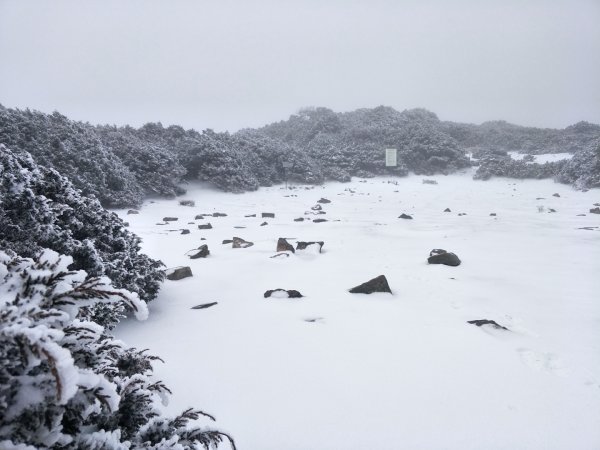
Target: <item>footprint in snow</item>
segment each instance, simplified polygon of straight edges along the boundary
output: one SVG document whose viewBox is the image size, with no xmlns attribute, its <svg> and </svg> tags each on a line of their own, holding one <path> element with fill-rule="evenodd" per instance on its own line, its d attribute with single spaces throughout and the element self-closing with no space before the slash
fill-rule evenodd
<svg viewBox="0 0 600 450">
<path fill-rule="evenodd" d="M 538 352 L 527 348 L 519 348 L 518 351 L 521 359 L 526 365 L 535 370 L 551 373 L 560 376 L 564 376 L 568 374 L 568 369 L 564 367 L 559 357 L 551 353 Z"/>
</svg>

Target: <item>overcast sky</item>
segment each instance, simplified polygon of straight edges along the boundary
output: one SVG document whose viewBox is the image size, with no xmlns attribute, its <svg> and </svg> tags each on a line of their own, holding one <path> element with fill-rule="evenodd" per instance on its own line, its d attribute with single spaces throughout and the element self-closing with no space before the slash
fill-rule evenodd
<svg viewBox="0 0 600 450">
<path fill-rule="evenodd" d="M 47 112 L 58 111 L 74 119 L 100 123 L 140 125 L 150 120 L 196 128 L 234 131 L 284 119 L 304 106 L 325 106 L 341 112 L 384 104 L 400 110 L 417 107 L 428 108 L 444 120 L 480 123 L 487 120 L 503 119 L 514 123 L 546 127 L 563 127 L 583 119 L 600 124 L 600 0 L 366 0 L 270 0 L 211 1 L 155 0 L 52 1 L 0 0 L 0 103 L 7 107 L 32 108 Z"/>
</svg>

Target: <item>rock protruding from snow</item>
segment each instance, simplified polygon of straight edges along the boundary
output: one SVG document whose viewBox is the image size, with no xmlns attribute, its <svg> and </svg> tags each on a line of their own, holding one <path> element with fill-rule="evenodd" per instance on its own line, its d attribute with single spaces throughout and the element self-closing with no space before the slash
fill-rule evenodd
<svg viewBox="0 0 600 450">
<path fill-rule="evenodd" d="M 166 279 L 176 281 L 185 278 L 193 276 L 190 266 L 182 266 L 166 270 Z"/>
<path fill-rule="evenodd" d="M 249 241 L 245 241 L 244 239 L 237 237 L 233 237 L 232 242 L 232 248 L 246 248 L 250 247 L 254 245 L 254 243 Z"/>
<path fill-rule="evenodd" d="M 284 238 L 279 238 L 277 244 L 276 252 L 283 252 L 290 251 L 295 254 L 295 250 L 293 246 Z"/>
<path fill-rule="evenodd" d="M 303 296 L 299 291 L 295 290 L 287 290 L 279 288 L 272 290 L 267 290 L 264 294 L 264 298 L 270 298 L 268 297 L 279 298 L 302 298 Z"/>
<path fill-rule="evenodd" d="M 349 292 L 353 293 L 357 293 L 370 294 L 376 292 L 383 292 L 392 293 L 387 280 L 383 274 L 374 278 L 351 289 Z"/>
<path fill-rule="evenodd" d="M 449 208 L 447 208 L 443 211 L 446 212 L 451 212 L 451 209 Z"/>
<path fill-rule="evenodd" d="M 204 216 L 202 215 L 196 215 L 194 219 L 195 220 L 203 220 L 204 218 Z"/>
<path fill-rule="evenodd" d="M 180 206 L 184 206 L 193 207 L 195 206 L 195 201 L 193 200 L 180 200 L 179 203 Z"/>
<path fill-rule="evenodd" d="M 305 220 L 303 217 L 298 217 L 300 218 L 295 218 L 294 221 L 297 222 L 301 222 Z"/>
<path fill-rule="evenodd" d="M 189 234 L 190 234 L 190 230 L 188 229 L 182 229 L 180 234 L 184 235 Z"/>
<path fill-rule="evenodd" d="M 324 244 L 324 241 L 311 241 L 307 242 L 303 241 L 298 241 L 296 245 L 296 250 L 306 250 L 309 246 L 313 246 L 318 249 L 319 254 L 320 253 L 322 252 L 322 248 Z"/>
<path fill-rule="evenodd" d="M 326 219 L 316 218 L 318 219 L 313 219 L 314 224 L 315 223 L 318 223 L 327 222 L 327 219 Z"/>
<path fill-rule="evenodd" d="M 407 214 L 403 213 L 397 218 L 406 219 L 413 219 L 413 217 Z"/>
<path fill-rule="evenodd" d="M 275 218 L 275 214 L 273 213 L 271 213 L 263 212 L 261 215 L 262 218 Z"/>
<path fill-rule="evenodd" d="M 321 198 L 321 199 L 317 201 L 317 203 L 326 204 L 332 203 L 330 202 L 332 201 L 325 198 Z"/>
<path fill-rule="evenodd" d="M 489 325 L 496 329 L 508 330 L 509 329 L 499 324 L 493 320 L 483 319 L 477 319 L 479 320 L 475 320 L 467 321 L 467 323 L 475 325 L 479 327 L 487 325 Z"/>
<path fill-rule="evenodd" d="M 461 264 L 461 261 L 456 254 L 447 251 L 442 249 L 435 249 L 430 252 L 430 255 L 427 262 L 430 264 L 441 264 L 451 266 L 457 266 Z"/>
<path fill-rule="evenodd" d="M 214 212 L 213 214 L 212 212 L 212 217 L 226 217 L 227 215 L 226 213 Z"/>
<path fill-rule="evenodd" d="M 132 210 L 128 210 L 127 213 L 128 215 L 132 215 L 139 214 L 139 211 L 137 210 L 130 209 Z"/>
<path fill-rule="evenodd" d="M 209 249 L 207 244 L 202 244 L 198 249 L 194 249 L 187 252 L 186 253 L 187 256 L 191 259 L 206 258 L 210 253 Z"/>
<path fill-rule="evenodd" d="M 311 209 L 311 210 L 316 211 L 320 211 L 322 210 L 322 206 L 319 204 L 312 206 Z"/>
<path fill-rule="evenodd" d="M 200 224 L 198 225 L 198 229 L 211 229 L 213 228 L 210 222 L 205 224 Z"/>
<path fill-rule="evenodd" d="M 176 217 L 165 217 L 162 219 L 164 222 L 177 221 L 178 221 L 178 218 Z"/>
<path fill-rule="evenodd" d="M 209 302 L 211 303 L 207 303 L 201 304 L 191 307 L 191 309 L 204 309 L 209 308 L 218 304 L 218 302 Z"/>
<path fill-rule="evenodd" d="M 598 214 L 600 214 L 600 207 L 595 207 L 597 208 L 592 208 L 588 211 L 591 213 Z"/>
</svg>

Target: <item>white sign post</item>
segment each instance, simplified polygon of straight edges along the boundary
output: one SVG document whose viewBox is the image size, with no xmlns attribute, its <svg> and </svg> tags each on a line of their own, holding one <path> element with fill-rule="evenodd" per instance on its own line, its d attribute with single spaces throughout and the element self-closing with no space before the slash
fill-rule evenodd
<svg viewBox="0 0 600 450">
<path fill-rule="evenodd" d="M 397 149 L 386 149 L 385 151 L 385 155 L 386 167 L 396 167 L 397 165 Z"/>
</svg>

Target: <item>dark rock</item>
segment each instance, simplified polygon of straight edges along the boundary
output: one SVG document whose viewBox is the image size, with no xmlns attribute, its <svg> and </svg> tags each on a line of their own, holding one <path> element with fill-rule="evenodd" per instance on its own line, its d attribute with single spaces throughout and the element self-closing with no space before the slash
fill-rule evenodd
<svg viewBox="0 0 600 450">
<path fill-rule="evenodd" d="M 381 275 L 368 281 L 349 290 L 349 292 L 354 293 L 359 293 L 370 294 L 376 292 L 383 292 L 392 293 L 385 275 Z"/>
<path fill-rule="evenodd" d="M 498 214 L 494 213 L 490 213 L 490 216 L 495 216 Z"/>
<path fill-rule="evenodd" d="M 191 250 L 185 253 L 187 257 L 188 255 L 190 259 L 194 259 L 203 258 L 207 257 L 210 253 L 210 252 L 207 245 L 203 244 L 197 249 Z"/>
<path fill-rule="evenodd" d="M 413 219 L 413 217 L 407 214 L 403 213 L 397 218 L 406 219 Z"/>
<path fill-rule="evenodd" d="M 492 320 L 482 319 L 477 320 L 467 321 L 467 323 L 475 325 L 479 327 L 486 325 L 490 325 L 497 329 L 501 329 L 503 330 L 510 331 L 505 327 L 500 325 L 496 322 Z"/>
<path fill-rule="evenodd" d="M 318 204 L 310 208 L 314 211 L 320 211 L 322 210 L 322 206 Z"/>
<path fill-rule="evenodd" d="M 180 280 L 187 277 L 193 277 L 192 272 L 190 266 L 182 266 L 166 270 L 166 278 L 169 280 Z"/>
<path fill-rule="evenodd" d="M 283 253 L 278 253 L 272 256 L 269 257 L 271 258 L 275 258 L 283 256 L 288 257 L 290 256 L 289 253 L 285 252 Z"/>
<path fill-rule="evenodd" d="M 429 184 L 436 185 L 438 184 L 436 180 L 424 179 L 422 181 L 423 184 Z"/>
<path fill-rule="evenodd" d="M 292 253 L 296 253 L 294 247 L 290 244 L 289 244 L 285 238 L 279 238 L 277 244 L 276 252 L 282 252 L 291 251 Z"/>
<path fill-rule="evenodd" d="M 158 222 L 160 223 L 156 223 L 156 225 L 166 225 L 169 223 L 167 222 L 162 223 Z"/>
<path fill-rule="evenodd" d="M 195 222 L 189 222 L 186 224 L 195 224 Z"/>
<path fill-rule="evenodd" d="M 551 213 L 555 213 L 556 211 L 555 209 L 551 208 L 549 208 L 548 212 Z"/>
<path fill-rule="evenodd" d="M 135 210 L 128 210 L 127 213 L 128 215 L 139 214 L 139 211 Z"/>
<path fill-rule="evenodd" d="M 262 218 L 275 218 L 275 214 L 273 213 L 267 213 L 263 212 L 261 215 Z"/>
<path fill-rule="evenodd" d="M 165 222 L 173 221 L 177 221 L 179 219 L 176 217 L 164 217 L 162 220 Z"/>
<path fill-rule="evenodd" d="M 450 266 L 457 266 L 461 264 L 461 262 L 457 255 L 453 254 L 455 253 L 448 252 L 442 249 L 435 249 L 430 252 L 430 255 L 427 262 L 430 264 L 442 264 Z"/>
<path fill-rule="evenodd" d="M 313 219 L 313 222 L 316 223 L 327 222 L 327 219 L 316 218 L 318 219 Z"/>
<path fill-rule="evenodd" d="M 261 223 L 260 226 L 264 226 L 268 225 L 268 222 L 264 221 L 266 222 Z"/>
<path fill-rule="evenodd" d="M 211 215 L 214 217 L 226 217 L 227 215 L 226 213 L 222 213 L 216 212 Z"/>
<path fill-rule="evenodd" d="M 198 225 L 198 229 L 211 229 L 213 228 L 211 224 L 212 223 L 208 223 L 206 224 L 202 224 Z"/>
<path fill-rule="evenodd" d="M 593 208 L 588 211 L 591 213 L 596 214 L 600 214 L 600 207 L 595 207 L 597 208 Z"/>
<path fill-rule="evenodd" d="M 536 200 L 541 200 L 546 198 L 541 197 L 537 197 Z"/>
<path fill-rule="evenodd" d="M 553 196 L 556 197 L 560 197 L 560 194 L 558 193 L 554 193 Z"/>
<path fill-rule="evenodd" d="M 195 202 L 192 200 L 180 200 L 179 203 L 179 205 L 183 206 L 187 206 L 191 207 L 195 206 Z"/>
<path fill-rule="evenodd" d="M 124 222 L 123 225 L 125 227 L 129 227 L 130 226 L 129 222 Z"/>
<path fill-rule="evenodd" d="M 212 303 L 207 303 L 201 304 L 191 307 L 191 309 L 205 309 L 214 306 L 218 304 L 218 302 L 210 302 Z"/>
<path fill-rule="evenodd" d="M 294 221 L 296 222 L 300 222 L 304 221 L 304 218 L 302 217 L 298 218 L 295 218 Z"/>
<path fill-rule="evenodd" d="M 182 229 L 181 232 L 182 235 L 190 234 L 190 230 L 188 229 Z"/>
<path fill-rule="evenodd" d="M 586 214 L 577 214 L 577 216 L 586 216 Z"/>
<path fill-rule="evenodd" d="M 311 242 L 298 241 L 297 243 L 296 250 L 304 250 L 311 245 L 314 245 L 319 247 L 319 253 L 323 252 L 322 251 L 322 248 L 324 244 L 324 241 L 309 241 Z"/>
<path fill-rule="evenodd" d="M 447 208 L 443 211 L 446 212 L 451 212 L 451 209 L 449 208 Z"/>
<path fill-rule="evenodd" d="M 275 293 L 282 293 L 278 295 L 280 295 L 285 292 L 287 296 L 287 298 L 302 298 L 303 296 L 299 291 L 295 290 L 288 290 L 277 288 L 279 289 L 269 290 L 264 293 L 264 298 L 268 298 L 272 296 Z"/>
<path fill-rule="evenodd" d="M 317 201 L 317 203 L 326 204 L 331 203 L 331 201 L 325 198 L 321 198 L 321 199 Z"/>
<path fill-rule="evenodd" d="M 247 218 L 253 217 L 256 217 L 256 214 L 250 214 L 248 215 L 243 216 Z"/>
<path fill-rule="evenodd" d="M 465 213 L 458 213 L 458 216 L 464 216 L 468 214 Z"/>
<path fill-rule="evenodd" d="M 233 242 L 233 240 L 227 239 L 226 239 L 222 241 L 222 244 L 229 244 Z"/>
<path fill-rule="evenodd" d="M 254 243 L 249 241 L 245 241 L 244 239 L 237 237 L 233 237 L 232 242 L 232 248 L 246 248 L 250 247 L 254 245 Z"/>
<path fill-rule="evenodd" d="M 195 218 L 195 220 L 203 220 L 204 218 L 204 216 L 202 215 L 196 215 Z"/>
</svg>

